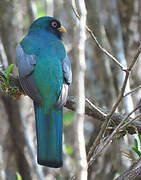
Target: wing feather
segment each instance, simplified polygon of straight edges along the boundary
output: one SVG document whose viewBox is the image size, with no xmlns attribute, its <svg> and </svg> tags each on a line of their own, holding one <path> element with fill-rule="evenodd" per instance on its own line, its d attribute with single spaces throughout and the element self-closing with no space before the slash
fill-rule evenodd
<svg viewBox="0 0 141 180">
<path fill-rule="evenodd" d="M 19 74 L 20 78 L 25 77 L 25 76 L 30 74 L 34 71 L 34 67 L 36 63 L 36 56 L 34 55 L 29 55 L 25 53 L 24 52 L 24 51 L 21 45 L 19 43 L 16 49 L 16 64 L 18 68 L 19 72 Z"/>
<path fill-rule="evenodd" d="M 20 44 L 19 44 L 16 49 L 16 64 L 18 68 L 20 82 L 22 87 L 26 94 L 30 97 L 37 103 L 41 104 L 42 102 L 42 100 L 38 91 L 36 87 L 36 86 L 33 75 L 35 64 L 36 66 L 36 56 L 34 55 L 30 55 L 26 54 Z"/>
<path fill-rule="evenodd" d="M 70 85 L 72 81 L 72 75 L 71 64 L 69 59 L 67 55 L 66 56 L 63 60 L 62 63 L 63 68 L 64 78 L 67 84 Z"/>
<path fill-rule="evenodd" d="M 63 69 L 64 81 L 63 83 L 61 92 L 57 102 L 55 105 L 56 109 L 58 109 L 62 108 L 65 104 L 67 100 L 68 92 L 69 85 L 71 84 L 72 80 L 72 75 L 71 64 L 69 59 L 67 55 L 65 55 L 67 56 L 63 59 L 62 64 Z"/>
</svg>

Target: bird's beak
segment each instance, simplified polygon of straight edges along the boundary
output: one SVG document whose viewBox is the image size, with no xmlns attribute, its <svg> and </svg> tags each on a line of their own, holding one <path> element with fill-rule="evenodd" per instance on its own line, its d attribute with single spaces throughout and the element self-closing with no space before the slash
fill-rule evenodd
<svg viewBox="0 0 141 180">
<path fill-rule="evenodd" d="M 59 31 L 65 33 L 63 32 L 67 32 L 65 28 L 62 26 L 61 27 L 57 29 Z"/>
</svg>

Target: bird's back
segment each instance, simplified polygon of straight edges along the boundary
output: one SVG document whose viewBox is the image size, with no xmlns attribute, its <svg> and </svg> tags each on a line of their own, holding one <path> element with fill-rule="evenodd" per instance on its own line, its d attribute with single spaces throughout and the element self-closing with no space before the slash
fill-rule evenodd
<svg viewBox="0 0 141 180">
<path fill-rule="evenodd" d="M 51 51 L 51 53 L 45 49 L 37 56 L 37 61 L 35 69 L 33 75 L 34 73 L 34 78 L 36 85 L 37 88 L 43 101 L 41 108 L 45 113 L 47 113 L 49 109 L 53 107 L 55 104 L 56 103 L 61 91 L 63 82 L 63 75 L 61 59 L 58 58 L 60 57 L 54 56 L 53 55 Z"/>
<path fill-rule="evenodd" d="M 40 106 L 41 110 L 47 113 L 49 109 L 53 107 L 55 104 L 60 94 L 62 88 L 63 80 L 62 60 L 65 58 L 66 54 L 64 46 L 61 41 L 57 39 L 53 34 L 48 33 L 48 36 L 44 36 L 44 32 L 37 34 L 35 33 L 29 34 L 25 37 L 21 43 L 22 46 L 24 50 L 27 54 L 31 54 L 36 55 L 36 65 L 33 73 L 36 86 L 43 101 L 42 105 Z M 37 43 L 38 41 L 38 45 L 37 47 Z"/>
<path fill-rule="evenodd" d="M 66 31 L 59 21 L 52 17 L 41 17 L 33 22 L 29 29 L 28 35 L 25 37 L 17 47 L 16 52 L 16 62 L 18 69 L 20 82 L 26 94 L 31 97 L 34 103 L 34 107 L 36 123 L 37 143 L 37 160 L 39 164 L 51 167 L 57 168 L 63 166 L 62 153 L 62 140 L 63 106 L 67 100 L 68 88 L 71 82 L 72 77 L 71 68 L 70 62 L 66 54 L 64 46 L 62 42 L 62 33 Z"/>
</svg>

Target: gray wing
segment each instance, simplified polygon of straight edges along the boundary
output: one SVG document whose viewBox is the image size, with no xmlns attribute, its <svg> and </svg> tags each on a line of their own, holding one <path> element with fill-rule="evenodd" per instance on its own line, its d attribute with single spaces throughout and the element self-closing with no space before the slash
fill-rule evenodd
<svg viewBox="0 0 141 180">
<path fill-rule="evenodd" d="M 22 87 L 26 94 L 30 97 L 37 103 L 42 103 L 42 100 L 38 91 L 36 87 L 36 85 L 34 81 L 33 75 L 34 69 L 36 62 L 36 56 L 34 55 L 30 55 L 26 54 L 20 44 L 19 44 L 16 49 L 16 64 L 18 68 L 19 75 L 19 79 Z"/>
<path fill-rule="evenodd" d="M 69 59 L 67 55 L 66 56 L 63 60 L 62 63 L 63 70 L 64 80 L 61 92 L 57 102 L 55 106 L 57 110 L 58 109 L 59 109 L 64 106 L 67 100 L 69 85 L 71 84 L 72 80 L 72 75 L 71 64 Z"/>
<path fill-rule="evenodd" d="M 67 55 L 66 56 L 63 60 L 62 62 L 64 77 L 64 79 L 67 84 L 70 85 L 72 81 L 72 75 L 71 64 L 69 59 Z"/>
</svg>

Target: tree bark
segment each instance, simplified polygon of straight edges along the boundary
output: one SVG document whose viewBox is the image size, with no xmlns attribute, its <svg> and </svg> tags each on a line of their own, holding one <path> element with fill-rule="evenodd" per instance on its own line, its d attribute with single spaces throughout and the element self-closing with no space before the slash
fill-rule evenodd
<svg viewBox="0 0 141 180">
<path fill-rule="evenodd" d="M 76 28 L 77 34 L 77 40 L 75 48 L 75 52 L 77 51 L 76 55 L 75 53 L 76 61 L 76 72 L 75 76 L 76 90 L 76 97 L 78 97 L 78 100 L 76 104 L 76 109 L 74 126 L 75 134 L 75 145 L 76 169 L 76 179 L 79 180 L 87 180 L 87 162 L 85 146 L 84 131 L 84 125 L 85 105 L 85 82 L 84 84 L 86 66 L 85 61 L 85 46 L 86 34 L 85 30 L 86 20 L 86 14 L 87 14 L 84 0 L 78 0 L 80 1 L 76 1 L 76 9 L 77 7 L 79 14 L 80 12 L 80 23 L 81 24 L 77 23 Z M 77 58 L 76 56 L 77 53 Z"/>
</svg>

